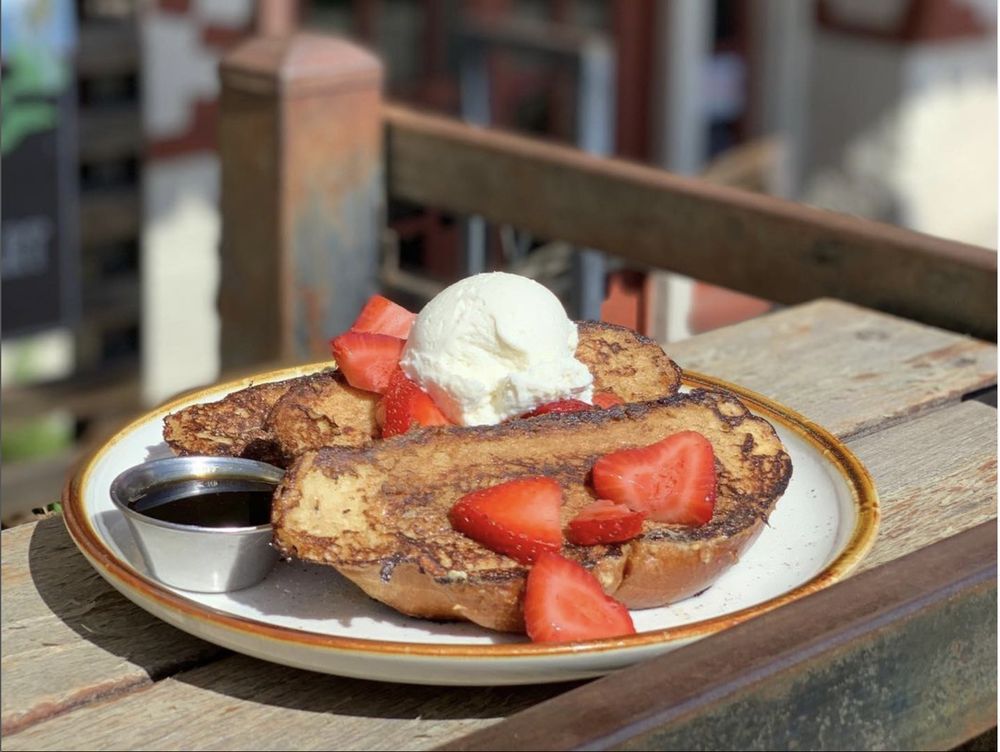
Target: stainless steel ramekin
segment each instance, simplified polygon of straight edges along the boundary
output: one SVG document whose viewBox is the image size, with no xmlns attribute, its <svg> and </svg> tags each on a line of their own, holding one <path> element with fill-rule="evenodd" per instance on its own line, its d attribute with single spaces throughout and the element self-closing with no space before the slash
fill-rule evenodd
<svg viewBox="0 0 1000 752">
<path fill-rule="evenodd" d="M 237 458 L 192 456 L 152 460 L 126 470 L 113 481 L 110 489 L 112 501 L 125 517 L 151 575 L 167 585 L 195 592 L 222 592 L 246 588 L 262 580 L 277 561 L 278 554 L 271 544 L 273 531 L 270 523 L 245 527 L 212 527 L 174 523 L 153 518 L 133 509 L 129 505 L 159 487 L 180 481 L 205 481 L 209 487 L 214 480 L 264 482 L 277 486 L 283 475 L 283 470 L 265 463 Z"/>
</svg>

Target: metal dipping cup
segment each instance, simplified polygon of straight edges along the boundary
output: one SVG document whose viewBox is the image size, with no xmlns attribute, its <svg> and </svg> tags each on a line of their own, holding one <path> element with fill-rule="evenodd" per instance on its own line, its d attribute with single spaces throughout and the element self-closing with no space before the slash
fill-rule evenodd
<svg viewBox="0 0 1000 752">
<path fill-rule="evenodd" d="M 137 511 L 130 506 L 149 494 L 179 483 L 184 483 L 186 498 L 217 492 L 224 481 L 229 490 L 243 481 L 259 486 L 262 482 L 277 487 L 285 471 L 272 465 L 240 458 L 191 456 L 160 459 L 146 462 L 122 472 L 113 482 L 110 490 L 112 501 L 126 519 L 150 574 L 162 583 L 188 591 L 215 593 L 237 590 L 254 585 L 265 578 L 280 556 L 272 544 L 272 527 L 270 523 L 244 527 L 212 527 L 163 521 Z"/>
</svg>

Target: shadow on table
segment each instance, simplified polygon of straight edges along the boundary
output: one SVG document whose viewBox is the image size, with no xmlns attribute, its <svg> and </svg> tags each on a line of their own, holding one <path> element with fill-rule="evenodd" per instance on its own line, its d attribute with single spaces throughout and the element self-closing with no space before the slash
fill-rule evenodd
<svg viewBox="0 0 1000 752">
<path fill-rule="evenodd" d="M 131 665 L 154 681 L 168 680 L 248 702 L 343 716 L 408 719 L 500 718 L 578 686 L 581 682 L 528 686 L 492 687 L 445 687 L 395 684 L 333 676 L 285 667 L 235 653 L 186 634 L 144 611 L 113 589 L 87 562 L 70 538 L 61 518 L 51 518 L 37 524 L 29 545 L 29 567 L 35 588 L 50 610 L 80 637 Z M 108 679 L 127 676 L 130 671 L 114 659 L 103 665 L 104 656 L 94 656 L 94 674 L 104 671 Z M 163 683 L 151 691 L 171 692 L 169 683 Z"/>
</svg>

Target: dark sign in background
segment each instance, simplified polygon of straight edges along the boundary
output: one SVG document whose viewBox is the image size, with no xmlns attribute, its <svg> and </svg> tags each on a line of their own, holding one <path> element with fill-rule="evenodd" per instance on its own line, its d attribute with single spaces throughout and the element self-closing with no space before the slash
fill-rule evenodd
<svg viewBox="0 0 1000 752">
<path fill-rule="evenodd" d="M 75 142 L 75 91 L 73 71 L 70 64 L 73 38 L 72 5 L 65 0 L 43 4 L 15 0 L 3 5 L 2 140 L 1 146 L 3 186 L 0 208 L 0 328 L 3 338 L 75 323 L 79 314 L 79 249 L 76 235 L 78 164 Z"/>
</svg>

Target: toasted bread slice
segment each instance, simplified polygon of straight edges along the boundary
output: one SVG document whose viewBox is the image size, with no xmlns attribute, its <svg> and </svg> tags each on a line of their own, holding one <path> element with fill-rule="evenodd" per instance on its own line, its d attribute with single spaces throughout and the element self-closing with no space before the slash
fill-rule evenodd
<svg viewBox="0 0 1000 752">
<path fill-rule="evenodd" d="M 594 392 L 609 390 L 627 402 L 645 402 L 672 395 L 679 390 L 681 382 L 681 369 L 666 354 L 656 342 L 625 327 L 599 322 L 577 322 L 579 337 L 575 355 L 590 371 L 594 378 Z"/>
<path fill-rule="evenodd" d="M 522 631 L 521 601 L 527 569 L 506 556 L 492 552 L 451 528 L 446 513 L 463 494 L 518 477 L 544 474 L 558 479 L 564 493 L 562 525 L 596 497 L 586 480 L 597 457 L 619 449 L 644 446 L 683 430 L 697 430 L 713 443 L 718 477 L 717 503 L 710 523 L 697 527 L 645 522 L 642 536 L 627 543 L 581 547 L 567 544 L 562 552 L 592 570 L 607 591 L 631 608 L 654 607 L 684 598 L 707 588 L 755 539 L 790 479 L 791 461 L 769 422 L 752 415 L 736 397 L 726 392 L 700 390 L 651 402 L 630 404 L 606 410 L 547 415 L 486 427 L 425 429 L 360 448 L 329 448 L 303 454 L 289 470 L 275 494 L 272 512 L 276 544 L 287 555 L 331 565 L 373 597 L 409 615 L 440 620 L 467 620 L 498 631 Z"/>
<path fill-rule="evenodd" d="M 246 457 L 277 464 L 281 462 L 273 437 L 264 427 L 264 421 L 276 403 L 289 390 L 288 380 L 254 385 L 230 394 L 218 402 L 192 405 L 169 415 L 164 420 L 163 438 L 177 454 Z"/>
<path fill-rule="evenodd" d="M 339 373 L 331 369 L 315 374 L 247 388 L 216 402 L 188 407 L 166 416 L 164 438 L 177 453 L 239 456 L 262 460 L 284 467 L 304 451 L 327 446 L 363 446 L 379 435 L 374 416 L 378 396 L 350 387 Z M 655 342 L 623 327 L 597 322 L 578 322 L 579 342 L 576 355 L 592 372 L 596 391 L 611 390 L 627 402 L 652 400 L 675 393 L 680 385 L 680 369 Z"/>
<path fill-rule="evenodd" d="M 379 435 L 379 429 L 375 417 L 375 408 L 380 395 L 351 387 L 339 371 L 331 370 L 312 377 L 297 379 L 275 404 L 264 421 L 263 432 L 272 439 L 274 453 L 279 459 L 278 465 L 285 466 L 305 451 L 328 446 L 363 446 Z"/>
</svg>

